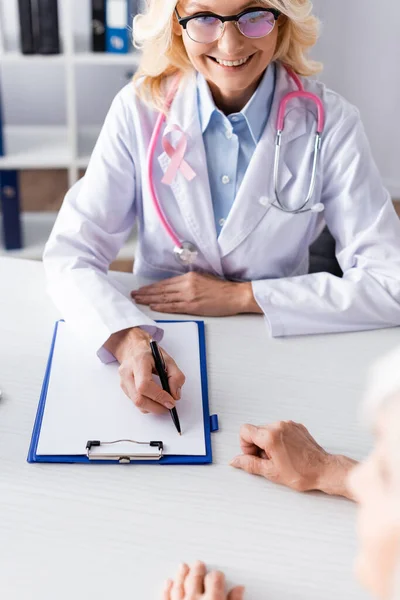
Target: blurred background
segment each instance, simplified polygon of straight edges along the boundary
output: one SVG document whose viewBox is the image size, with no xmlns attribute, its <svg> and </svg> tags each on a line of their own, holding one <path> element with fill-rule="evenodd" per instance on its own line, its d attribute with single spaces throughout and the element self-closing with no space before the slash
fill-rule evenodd
<svg viewBox="0 0 400 600">
<path fill-rule="evenodd" d="M 129 25 L 142 0 L 57 0 L 24 0 L 0 0 L 0 143 L 0 191 L 3 210 L 0 232 L 0 255 L 39 259 L 65 193 L 70 185 L 83 175 L 100 128 L 113 97 L 132 77 L 139 59 L 129 43 Z M 322 23 L 322 35 L 311 55 L 324 63 L 324 70 L 319 78 L 359 108 L 382 178 L 394 201 L 400 200 L 400 37 L 398 33 L 400 18 L 400 3 L 395 0 L 382 0 L 378 5 L 369 0 L 315 0 L 314 8 Z M 125 270 L 131 270 L 134 253 L 134 234 L 112 266 Z M 19 206 L 22 226 L 18 232 Z"/>
</svg>

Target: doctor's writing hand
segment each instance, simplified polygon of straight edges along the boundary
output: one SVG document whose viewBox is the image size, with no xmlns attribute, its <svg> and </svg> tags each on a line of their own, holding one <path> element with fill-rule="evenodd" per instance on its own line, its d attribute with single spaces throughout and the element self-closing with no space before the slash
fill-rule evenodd
<svg viewBox="0 0 400 600">
<path fill-rule="evenodd" d="M 148 413 L 161 414 L 174 407 L 181 396 L 181 388 L 185 381 L 185 377 L 171 357 L 163 349 L 162 351 L 168 375 L 171 395 L 166 392 L 153 379 L 152 375 L 156 372 L 153 358 L 150 347 L 151 335 L 139 328 L 131 328 L 113 334 L 105 344 L 105 348 L 111 352 L 120 363 L 119 371 L 121 387 L 125 393 L 142 413 Z"/>
<path fill-rule="evenodd" d="M 162 600 L 243 600 L 244 596 L 244 587 L 236 587 L 228 593 L 225 590 L 225 578 L 224 574 L 218 571 L 207 573 L 204 563 L 198 561 L 191 567 L 185 564 L 181 565 L 174 580 L 168 580 L 165 585 Z"/>
<path fill-rule="evenodd" d="M 254 299 L 251 282 L 241 283 L 223 280 L 208 274 L 189 272 L 184 275 L 171 278 L 141 288 L 131 292 L 131 296 L 137 304 L 149 305 L 152 310 L 160 312 L 209 316 L 230 316 L 242 313 L 253 312 L 263 313 Z"/>
<path fill-rule="evenodd" d="M 290 421 L 286 421 L 260 427 L 245 424 L 240 431 L 240 443 L 243 454 L 233 459 L 231 465 L 250 473 L 263 476 L 269 480 L 286 486 L 297 491 L 319 490 L 332 495 L 341 495 L 351 499 L 351 494 L 347 487 L 346 483 L 348 472 L 357 463 L 343 456 L 330 455 L 318 444 L 303 425 Z"/>
</svg>

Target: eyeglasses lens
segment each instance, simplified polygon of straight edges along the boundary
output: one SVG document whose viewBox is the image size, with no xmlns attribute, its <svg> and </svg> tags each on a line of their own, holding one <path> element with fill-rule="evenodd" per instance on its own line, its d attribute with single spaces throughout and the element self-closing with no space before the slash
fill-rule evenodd
<svg viewBox="0 0 400 600">
<path fill-rule="evenodd" d="M 251 38 L 260 38 L 266 36 L 274 29 L 275 23 L 275 19 L 272 13 L 265 11 L 253 11 L 242 16 L 237 22 L 240 32 L 245 36 Z M 187 33 L 192 40 L 199 43 L 212 43 L 220 38 L 223 28 L 223 23 L 217 18 L 211 15 L 194 18 L 190 20 L 187 25 Z"/>
<path fill-rule="evenodd" d="M 238 21 L 238 27 L 242 34 L 250 38 L 260 38 L 266 36 L 273 30 L 275 23 L 275 19 L 272 13 L 265 11 L 256 11 L 243 15 Z"/>
<path fill-rule="evenodd" d="M 223 24 L 218 18 L 211 16 L 204 16 L 195 18 L 189 21 L 187 25 L 187 33 L 192 40 L 199 43 L 211 43 L 217 40 L 221 35 Z"/>
</svg>

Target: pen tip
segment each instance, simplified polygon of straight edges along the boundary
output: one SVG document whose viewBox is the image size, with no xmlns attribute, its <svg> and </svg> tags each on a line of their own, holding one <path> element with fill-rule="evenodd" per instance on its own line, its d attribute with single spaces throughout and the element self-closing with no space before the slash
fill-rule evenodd
<svg viewBox="0 0 400 600">
<path fill-rule="evenodd" d="M 182 434 L 180 431 L 179 433 L 180 437 Z"/>
</svg>

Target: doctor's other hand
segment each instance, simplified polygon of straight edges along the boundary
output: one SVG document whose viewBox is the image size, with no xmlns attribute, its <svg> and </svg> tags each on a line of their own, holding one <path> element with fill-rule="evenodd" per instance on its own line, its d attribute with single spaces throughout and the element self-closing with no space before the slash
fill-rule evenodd
<svg viewBox="0 0 400 600">
<path fill-rule="evenodd" d="M 249 473 L 263 476 L 270 481 L 284 485 L 294 490 L 303 492 L 314 490 L 318 490 L 331 495 L 339 495 L 354 500 L 353 496 L 347 486 L 347 477 L 349 472 L 357 463 L 353 460 L 341 455 L 333 455 L 326 452 L 309 433 L 305 426 L 291 421 L 284 421 L 273 424 L 259 427 L 252 425 L 242 425 L 240 432 L 240 443 L 243 454 L 233 459 L 230 464 L 236 468 L 242 469 Z"/>
<path fill-rule="evenodd" d="M 244 588 L 240 586 L 233 588 L 228 594 L 226 591 L 225 577 L 223 573 L 218 571 L 207 572 L 205 564 L 199 561 L 190 567 L 185 564 L 181 564 L 174 580 L 167 580 L 163 591 L 162 600 L 244 600 Z"/>
<path fill-rule="evenodd" d="M 120 364 L 119 370 L 121 387 L 125 393 L 142 413 L 148 413 L 161 414 L 175 407 L 176 402 L 181 396 L 181 389 L 185 381 L 185 377 L 176 364 L 172 357 L 162 350 L 168 376 L 171 395 L 164 391 L 160 385 L 154 381 L 152 376 L 156 371 L 150 345 L 151 337 L 145 330 L 135 327 L 114 333 L 103 346 L 113 354 Z"/>
<path fill-rule="evenodd" d="M 189 272 L 183 275 L 163 280 L 131 292 L 131 296 L 137 304 L 147 305 L 153 310 L 158 312 L 199 315 L 204 316 L 230 316 L 242 313 L 263 313 L 254 298 L 251 282 L 240 283 L 224 280 L 211 275 L 195 272 Z"/>
</svg>

